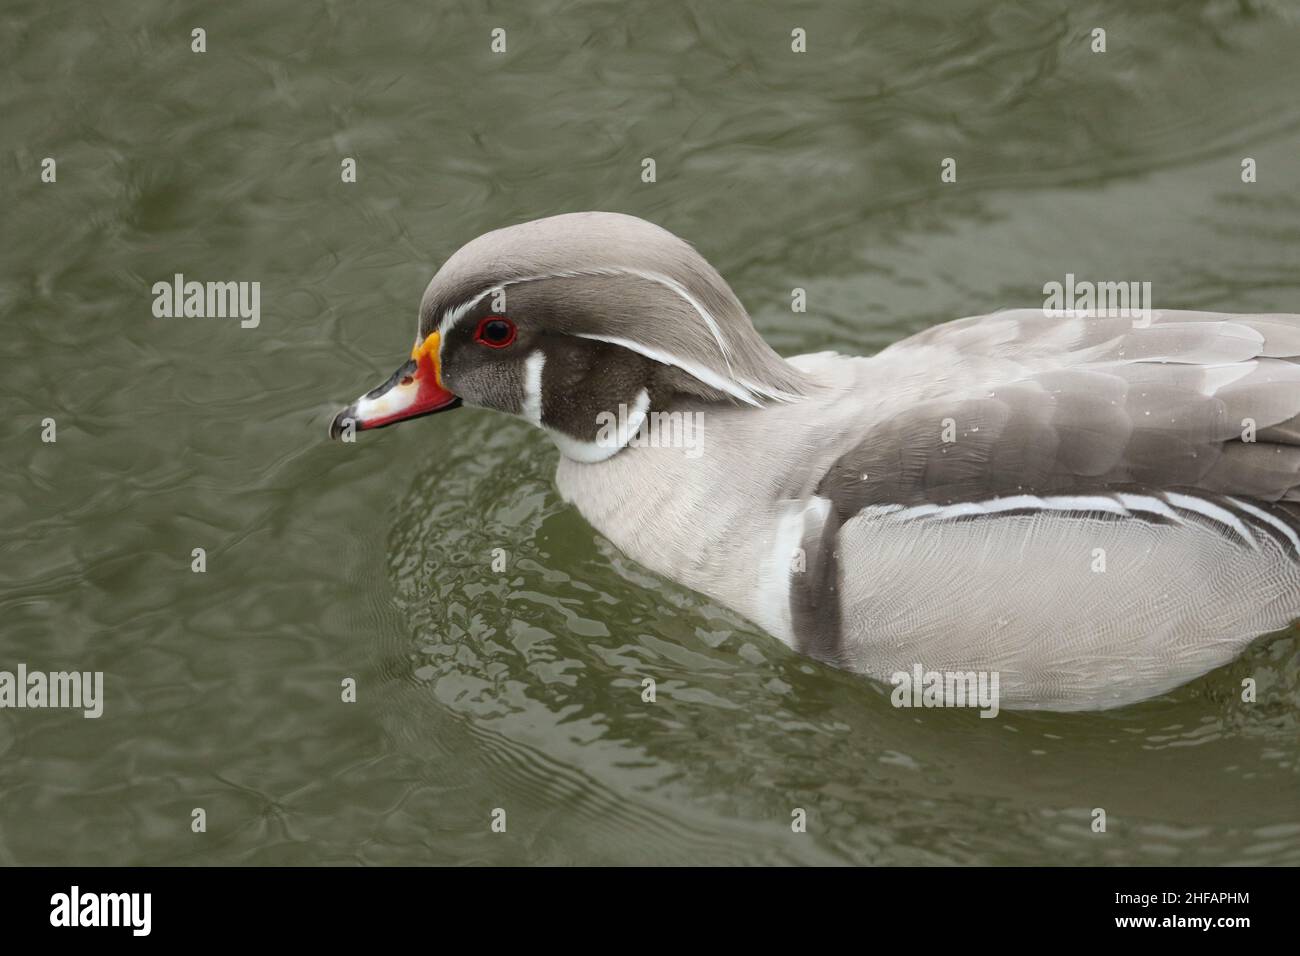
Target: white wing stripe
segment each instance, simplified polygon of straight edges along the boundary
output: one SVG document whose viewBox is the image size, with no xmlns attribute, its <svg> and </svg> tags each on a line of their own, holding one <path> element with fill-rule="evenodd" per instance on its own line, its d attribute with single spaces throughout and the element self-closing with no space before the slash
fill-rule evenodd
<svg viewBox="0 0 1300 956">
<path fill-rule="evenodd" d="M 863 509 L 864 516 L 901 521 L 928 520 L 941 521 L 973 516 L 991 516 L 1012 511 L 1087 513 L 1103 512 L 1137 518 L 1146 513 L 1179 523 L 1184 523 L 1174 509 L 1195 514 L 1229 528 L 1253 549 L 1258 550 L 1259 542 L 1248 525 L 1230 511 L 1204 498 L 1168 491 L 1163 496 L 1123 493 L 1113 495 L 1058 495 L 1050 496 L 1018 495 L 973 502 L 964 502 L 947 505 L 928 503 L 906 507 L 896 504 L 871 505 Z M 1289 540 L 1300 556 L 1300 533 L 1275 516 L 1236 497 L 1225 496 L 1225 500 L 1241 511 L 1281 532 Z"/>
<path fill-rule="evenodd" d="M 1174 521 L 1180 521 L 1174 511 L 1163 501 L 1153 496 L 1147 495 L 1138 495 L 1127 493 L 1121 493 L 1116 496 L 1121 504 L 1131 511 L 1143 511 L 1153 513 Z"/>
<path fill-rule="evenodd" d="M 1031 495 L 1017 495 L 976 502 L 965 502 L 948 505 L 939 505 L 930 503 L 904 508 L 896 514 L 897 519 L 906 521 L 922 518 L 932 518 L 940 520 L 979 515 L 991 515 L 1011 511 L 1028 510 L 1078 512 L 1095 512 L 1102 511 L 1127 517 L 1131 513 L 1119 501 L 1107 496 L 1056 496 L 1042 497 Z M 1140 496 L 1129 496 L 1135 499 Z"/>
<path fill-rule="evenodd" d="M 1239 499 L 1230 497 L 1229 499 L 1236 507 L 1279 530 L 1290 540 L 1298 555 L 1300 553 L 1300 538 L 1295 531 L 1284 522 L 1272 515 Z"/>
<path fill-rule="evenodd" d="M 1225 509 L 1203 499 L 1172 492 L 1166 494 L 1166 499 L 1175 507 L 1200 514 L 1232 528 L 1254 549 L 1258 549 L 1258 543 L 1240 519 Z"/>
<path fill-rule="evenodd" d="M 1048 512 L 1103 512 L 1132 517 L 1136 513 L 1149 513 L 1174 521 L 1180 520 L 1174 508 L 1200 515 L 1230 528 L 1252 545 L 1256 543 L 1248 527 L 1234 514 L 1206 499 L 1171 491 L 1162 497 L 1121 492 L 1115 495 L 1056 495 L 1050 496 L 1018 495 L 1001 497 L 988 500 L 941 505 L 932 503 L 904 507 L 894 504 L 869 506 L 865 511 L 876 516 L 892 515 L 898 520 L 908 521 L 925 518 L 942 520 L 979 515 L 994 515 L 1010 511 L 1033 510 Z M 1234 498 L 1228 498 L 1236 507 L 1284 532 L 1300 548 L 1300 536 L 1274 516 Z"/>
</svg>

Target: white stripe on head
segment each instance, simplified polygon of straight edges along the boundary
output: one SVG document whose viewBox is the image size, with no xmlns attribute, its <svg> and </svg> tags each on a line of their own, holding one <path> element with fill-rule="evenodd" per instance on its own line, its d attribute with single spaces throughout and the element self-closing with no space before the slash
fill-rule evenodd
<svg viewBox="0 0 1300 956">
<path fill-rule="evenodd" d="M 626 338 L 593 334 L 579 334 L 575 337 L 608 343 L 627 349 L 659 363 L 678 368 L 709 386 L 752 406 L 757 406 L 761 404 L 750 389 L 741 383 L 720 375 L 703 366 Z"/>
<path fill-rule="evenodd" d="M 522 417 L 536 425 L 541 426 L 542 410 L 542 379 L 545 362 L 545 354 L 540 348 L 528 355 L 524 365 L 524 394 L 521 411 Z"/>
<path fill-rule="evenodd" d="M 694 298 L 684 286 L 667 276 L 640 270 L 626 269 L 625 272 L 662 285 L 675 293 L 683 299 L 695 310 L 711 333 L 717 344 L 727 367 L 728 375 L 735 378 L 730 363 L 730 350 L 715 319 L 703 305 Z"/>
<path fill-rule="evenodd" d="M 679 368 L 708 385 L 745 403 L 756 406 L 761 404 L 756 395 L 784 402 L 798 401 L 800 396 L 764 386 L 736 376 L 731 365 L 731 351 L 715 318 L 685 287 L 668 276 L 631 268 L 603 269 L 570 271 L 513 279 L 492 286 L 445 311 L 437 326 L 444 342 L 451 328 L 489 295 L 508 286 L 550 279 L 629 275 L 662 285 L 684 300 L 700 318 L 716 343 L 727 370 L 725 378 L 698 364 L 627 339 L 593 334 L 581 334 L 576 336 L 618 345 L 659 362 Z"/>
<path fill-rule="evenodd" d="M 450 329 L 480 302 L 490 294 L 498 289 L 504 288 L 504 284 L 490 287 L 471 298 L 445 311 L 439 322 L 437 330 L 440 334 L 441 340 L 445 342 Z"/>
</svg>

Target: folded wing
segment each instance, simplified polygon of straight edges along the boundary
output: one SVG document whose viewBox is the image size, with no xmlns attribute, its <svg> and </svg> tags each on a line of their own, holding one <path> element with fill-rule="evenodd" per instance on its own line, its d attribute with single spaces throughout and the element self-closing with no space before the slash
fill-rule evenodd
<svg viewBox="0 0 1300 956">
<path fill-rule="evenodd" d="M 883 379 L 901 380 L 902 395 L 824 475 L 816 491 L 827 517 L 805 537 L 811 571 L 793 581 L 791 604 L 797 638 L 805 651 L 882 677 L 914 666 L 1000 671 L 1011 704 L 1060 709 L 1117 705 L 1165 691 L 1233 658 L 1250 639 L 1300 618 L 1300 316 L 1158 312 L 1149 324 L 1018 312 L 960 320 L 899 343 L 871 360 Z"/>
</svg>

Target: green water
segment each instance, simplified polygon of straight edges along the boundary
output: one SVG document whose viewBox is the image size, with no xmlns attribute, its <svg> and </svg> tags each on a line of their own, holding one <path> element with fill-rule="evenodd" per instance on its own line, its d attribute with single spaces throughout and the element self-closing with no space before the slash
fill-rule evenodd
<svg viewBox="0 0 1300 956">
<path fill-rule="evenodd" d="M 0 668 L 104 670 L 105 714 L 0 710 L 0 864 L 855 863 L 1300 863 L 1300 638 L 1292 632 L 1166 698 L 1093 716 L 895 711 L 880 688 L 801 659 L 741 619 L 627 561 L 560 501 L 550 481 L 557 454 L 541 432 L 471 409 L 334 444 L 324 437 L 333 411 L 388 375 L 409 350 L 424 283 L 458 245 L 491 228 L 557 212 L 601 208 L 645 216 L 692 240 L 729 280 L 777 350 L 868 352 L 942 319 L 1042 302 L 1042 283 L 1076 276 L 1151 281 L 1157 307 L 1300 312 L 1300 6 L 1284 2 L 755 4 L 751 3 L 203 3 L 138 0 L 64 5 L 8 0 L 0 14 L 0 335 L 3 459 L 0 475 Z M 261 323 L 153 317 L 151 285 L 173 277 L 261 283 Z M 807 289 L 808 313 L 790 312 L 792 288 Z M 957 159 L 957 183 L 940 183 L 942 158 Z M 489 51 L 492 28 L 507 29 L 507 53 Z M 1107 53 L 1090 52 L 1092 28 L 1107 29 Z M 342 158 L 357 159 L 357 183 L 341 183 Z M 190 52 L 192 28 L 207 30 L 207 53 Z M 790 52 L 793 28 L 807 30 L 808 53 Z M 1242 158 L 1256 160 L 1259 181 L 1242 184 Z M 791 832 L 793 808 L 807 810 L 808 833 Z M 57 159 L 57 182 L 41 182 L 42 158 Z M 1258 702 L 1239 700 L 1242 679 L 1256 679 Z M 657 183 L 641 182 L 642 158 L 656 159 Z M 657 702 L 641 702 L 642 678 L 657 680 Z M 490 569 L 494 547 L 510 556 L 505 575 Z M 42 419 L 56 420 L 57 442 L 41 442 Z M 491 832 L 493 809 L 507 811 L 506 833 Z M 1089 827 L 1096 807 L 1107 810 L 1107 833 Z M 193 809 L 206 810 L 207 832 L 191 832 Z M 208 570 L 191 572 L 191 550 L 202 547 Z"/>
</svg>

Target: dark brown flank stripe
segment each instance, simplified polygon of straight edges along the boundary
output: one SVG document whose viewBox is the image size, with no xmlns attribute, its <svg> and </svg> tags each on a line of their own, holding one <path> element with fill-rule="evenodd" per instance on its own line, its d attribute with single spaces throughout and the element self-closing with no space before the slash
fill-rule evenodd
<svg viewBox="0 0 1300 956">
<path fill-rule="evenodd" d="M 801 542 L 806 558 L 806 569 L 802 572 L 791 570 L 790 606 L 796 650 L 804 654 L 832 664 L 844 664 L 842 614 L 840 599 L 842 581 L 838 549 L 841 520 L 833 507 L 819 534 L 807 534 Z"/>
</svg>

